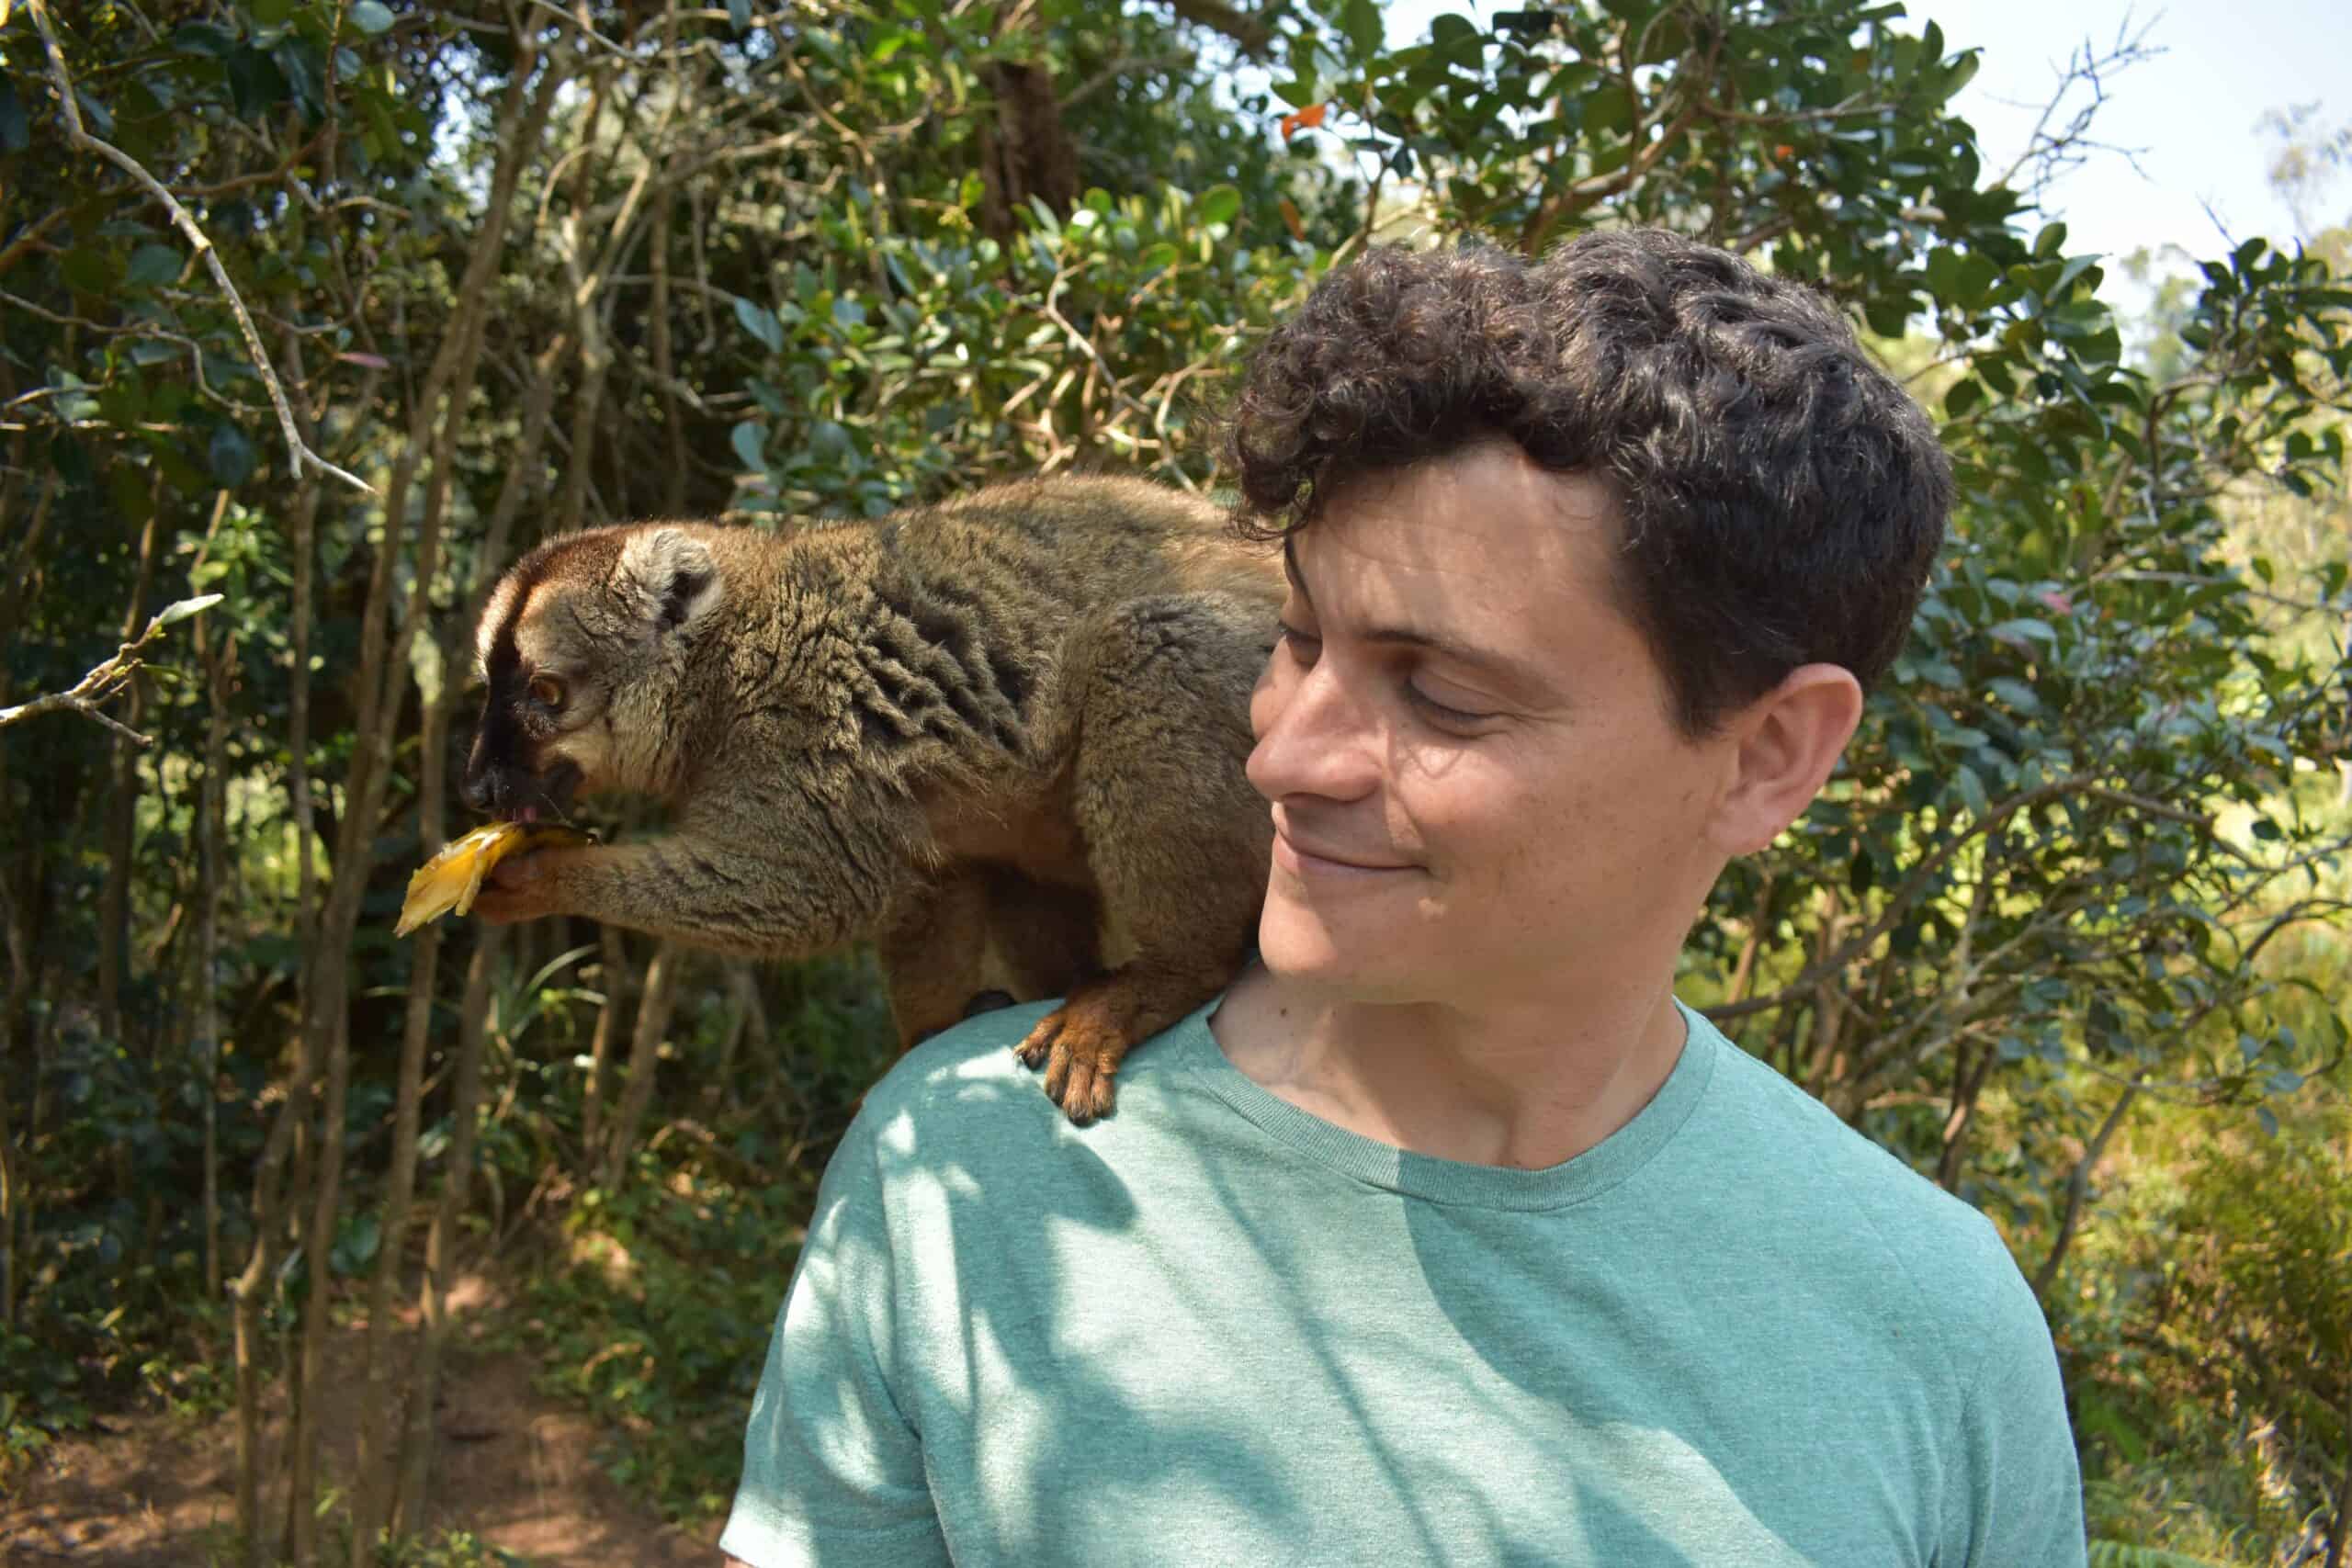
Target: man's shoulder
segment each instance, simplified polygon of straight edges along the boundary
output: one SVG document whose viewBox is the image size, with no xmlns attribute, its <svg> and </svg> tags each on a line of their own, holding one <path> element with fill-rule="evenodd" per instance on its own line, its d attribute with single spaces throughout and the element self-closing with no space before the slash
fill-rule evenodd
<svg viewBox="0 0 2352 1568">
<path fill-rule="evenodd" d="M 985 1150 L 991 1160 L 1056 1159 L 1055 1150 L 1075 1141 L 1102 1158 L 1140 1152 L 1148 1132 L 1190 1122 L 1188 1076 L 1176 1066 L 1180 1033 L 1191 1020 L 1135 1045 L 1120 1064 L 1114 1109 L 1108 1117 L 1083 1127 L 1073 1125 L 1044 1090 L 1044 1071 L 1026 1066 L 1015 1050 L 1036 1023 L 1059 1005 L 1057 999 L 1016 1004 L 975 1016 L 934 1035 L 905 1054 L 868 1092 L 857 1115 L 857 1134 L 872 1138 L 884 1152 L 929 1153 L 958 1158 Z"/>
<path fill-rule="evenodd" d="M 1920 1312 L 1950 1321 L 2003 1315 L 2006 1296 L 2024 1288 L 2021 1275 L 1994 1224 L 1980 1213 L 1844 1122 L 1826 1105 L 1761 1061 L 1716 1033 L 1721 1055 L 1706 1141 L 1729 1168 L 1721 1173 L 1765 1204 L 1781 1211 L 1808 1240 L 1799 1249 L 1830 1270 L 1875 1265 L 1879 1280 L 1912 1298 Z"/>
<path fill-rule="evenodd" d="M 1018 1004 L 979 1014 L 933 1036 L 903 1054 L 866 1093 L 858 1120 L 878 1128 L 910 1116 L 941 1126 L 983 1123 L 1023 1112 L 1057 1112 L 1043 1092 L 1039 1074 L 1024 1066 L 1014 1050 L 1034 1025 L 1057 1004 L 1049 1001 Z"/>
</svg>

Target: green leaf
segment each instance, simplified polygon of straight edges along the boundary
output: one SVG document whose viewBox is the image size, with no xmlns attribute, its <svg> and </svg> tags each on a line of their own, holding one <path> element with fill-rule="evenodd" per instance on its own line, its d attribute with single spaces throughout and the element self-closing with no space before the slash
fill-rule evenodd
<svg viewBox="0 0 2352 1568">
<path fill-rule="evenodd" d="M 1951 777 L 1954 787 L 1973 818 L 1980 821 L 1990 814 L 1990 803 L 1984 785 L 1973 768 L 1963 764 L 1954 768 Z"/>
<path fill-rule="evenodd" d="M 1987 682 L 1987 689 L 2020 713 L 2030 714 L 2039 712 L 2041 705 L 2039 699 L 2031 688 L 2023 682 L 2009 677 L 1996 677 Z"/>
<path fill-rule="evenodd" d="M 379 0 L 357 0 L 348 14 L 351 21 L 362 33 L 371 37 L 379 36 L 390 29 L 395 19 L 392 11 Z"/>
<path fill-rule="evenodd" d="M 126 284 L 138 287 L 149 287 L 171 281 L 178 276 L 183 263 L 183 253 L 174 247 L 158 244 L 148 244 L 139 248 L 132 255 L 124 278 Z"/>
<path fill-rule="evenodd" d="M 1430 32 L 1430 41 L 1450 52 L 1479 45 L 1484 36 L 1475 23 L 1464 16 L 1451 12 L 1439 14 L 1432 18 Z"/>
<path fill-rule="evenodd" d="M 1943 405 L 1947 417 L 1956 419 L 1962 417 L 1983 400 L 1984 393 L 1983 384 L 1972 377 L 1955 383 L 1945 395 Z"/>
<path fill-rule="evenodd" d="M 86 245 L 66 252 L 58 261 L 59 271 L 70 288 L 85 294 L 105 294 L 113 289 L 119 276 L 113 259 L 106 250 L 95 245 Z"/>
<path fill-rule="evenodd" d="M 1379 52 L 1383 40 L 1383 24 L 1379 6 L 1371 0 L 1343 0 L 1340 16 L 1340 26 L 1347 38 L 1353 56 L 1358 62 L 1368 61 Z"/>
<path fill-rule="evenodd" d="M 735 425 L 730 433 L 730 444 L 743 468 L 752 472 L 763 472 L 765 468 L 763 448 L 767 427 L 755 422 L 743 422 Z"/>
<path fill-rule="evenodd" d="M 209 593 L 178 601 L 165 607 L 153 617 L 150 629 L 160 629 L 190 618 L 221 602 L 224 596 L 219 593 Z"/>
<path fill-rule="evenodd" d="M 298 103 L 308 116 L 314 119 L 324 111 L 324 81 L 321 54 L 314 47 L 300 38 L 288 38 L 278 44 L 271 52 L 271 57 L 288 84 Z"/>
<path fill-rule="evenodd" d="M 2058 638 L 2055 631 L 2044 622 L 2036 619 L 2021 617 L 2002 622 L 1987 629 L 1986 635 L 1996 639 L 2014 643 L 2027 638 L 2054 645 Z"/>
<path fill-rule="evenodd" d="M 241 46 L 227 56 L 226 70 L 233 107 L 240 118 L 258 118 L 266 117 L 288 96 L 288 85 L 277 66 L 264 51 Z"/>
<path fill-rule="evenodd" d="M 12 81 L 5 75 L 0 75 L 0 152 L 13 153 L 24 151 L 29 144 L 28 120 L 22 102 L 17 95 Z"/>
<path fill-rule="evenodd" d="M 96 98 L 85 87 L 76 83 L 74 92 L 88 129 L 101 139 L 111 140 L 115 133 L 115 125 L 112 114 L 103 101 Z"/>
<path fill-rule="evenodd" d="M 1962 90 L 1976 74 L 1982 64 L 1981 51 L 1971 50 L 1956 57 L 1946 73 L 1938 89 L 1940 97 L 1947 101 Z"/>
<path fill-rule="evenodd" d="M 251 476 L 256 462 L 256 453 L 252 444 L 234 424 L 224 421 L 215 426 L 208 449 L 209 465 L 214 478 L 222 488 L 233 490 L 240 486 Z"/>
<path fill-rule="evenodd" d="M 380 1219 L 372 1212 L 363 1212 L 350 1217 L 341 1225 L 331 1247 L 329 1259 L 332 1269 L 339 1275 L 355 1275 L 366 1267 L 378 1251 L 380 1236 Z"/>
<path fill-rule="evenodd" d="M 181 24 L 173 34 L 174 48 L 179 52 L 203 55 L 217 59 L 225 59 L 237 44 L 236 35 L 213 24 L 199 22 Z"/>
<path fill-rule="evenodd" d="M 1272 84 L 1272 90 L 1278 98 L 1295 109 L 1303 109 L 1319 100 L 1319 84 L 1310 78 L 1286 78 Z"/>
<path fill-rule="evenodd" d="M 773 310 L 756 302 L 739 296 L 734 299 L 734 313 L 745 331 L 772 353 L 781 353 L 784 347 L 785 338 L 782 323 Z"/>
<path fill-rule="evenodd" d="M 1204 225 L 1229 223 L 1239 212 L 1242 203 L 1240 192 L 1232 185 L 1219 185 L 1204 193 L 1199 199 L 1198 212 L 1201 222 Z"/>
</svg>

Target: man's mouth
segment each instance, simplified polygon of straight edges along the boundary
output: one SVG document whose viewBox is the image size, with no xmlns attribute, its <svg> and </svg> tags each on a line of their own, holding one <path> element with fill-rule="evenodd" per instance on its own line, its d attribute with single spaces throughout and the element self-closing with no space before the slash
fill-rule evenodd
<svg viewBox="0 0 2352 1568">
<path fill-rule="evenodd" d="M 1318 848 L 1294 840 L 1288 833 L 1276 831 L 1273 854 L 1277 864 L 1295 874 L 1350 874 L 1363 875 L 1413 869 L 1400 863 L 1351 857 L 1334 846 Z"/>
</svg>

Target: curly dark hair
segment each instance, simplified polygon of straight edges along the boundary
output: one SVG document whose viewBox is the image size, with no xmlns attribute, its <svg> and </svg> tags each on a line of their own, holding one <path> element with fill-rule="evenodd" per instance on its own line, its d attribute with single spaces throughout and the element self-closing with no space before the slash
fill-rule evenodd
<svg viewBox="0 0 2352 1568">
<path fill-rule="evenodd" d="M 1616 498 L 1625 532 L 1615 591 L 1666 673 L 1680 728 L 1698 737 L 1806 662 L 1838 663 L 1868 686 L 1898 653 L 1942 536 L 1952 490 L 1949 464 L 1927 416 L 1867 355 L 1837 310 L 1804 287 L 1768 276 L 1731 254 L 1660 230 L 1621 230 L 1585 234 L 1534 263 L 1482 244 L 1427 251 L 1382 248 L 1329 275 L 1254 354 L 1227 430 L 1227 457 L 1238 475 L 1242 530 L 1266 539 L 1311 524 L 1329 496 L 1354 476 L 1449 455 L 1481 438 L 1508 437 L 1546 468 L 1603 476 Z"/>
</svg>

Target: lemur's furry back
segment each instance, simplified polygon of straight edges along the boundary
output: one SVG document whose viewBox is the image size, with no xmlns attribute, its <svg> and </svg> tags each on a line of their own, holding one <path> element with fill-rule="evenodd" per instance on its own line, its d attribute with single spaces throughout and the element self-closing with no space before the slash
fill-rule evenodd
<svg viewBox="0 0 2352 1568">
<path fill-rule="evenodd" d="M 1109 1109 L 1112 1074 L 1127 1047 L 1203 1002 L 1234 974 L 1253 935 L 1272 837 L 1270 814 L 1246 781 L 1249 695 L 1270 649 L 1283 582 L 1278 556 L 1236 539 L 1209 503 L 1136 480 L 1076 478 L 1012 483 L 873 522 L 790 525 L 781 533 L 668 522 L 596 530 L 552 539 L 515 564 L 491 596 L 477 636 L 487 696 L 466 778 L 469 804 L 510 818 L 563 815 L 575 793 L 612 789 L 658 795 L 672 807 L 672 831 L 640 842 L 544 851 L 503 864 L 475 908 L 495 920 L 573 913 L 740 954 L 799 956 L 869 938 L 879 943 L 903 1043 L 945 1026 L 995 977 L 1020 998 L 1068 995 L 1023 1046 L 1057 1101 L 1080 1121 Z"/>
</svg>

